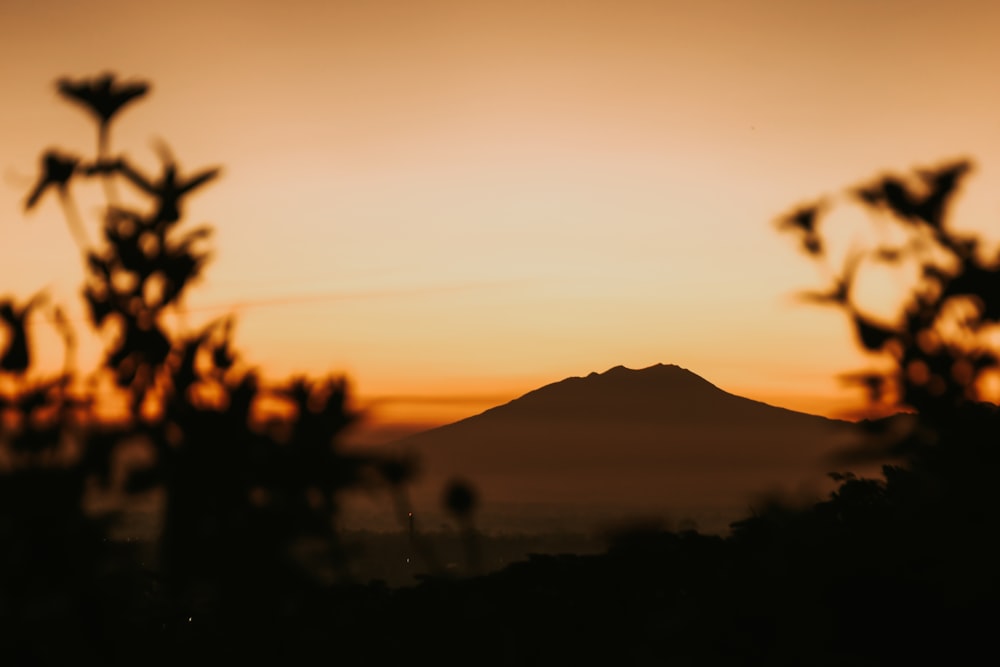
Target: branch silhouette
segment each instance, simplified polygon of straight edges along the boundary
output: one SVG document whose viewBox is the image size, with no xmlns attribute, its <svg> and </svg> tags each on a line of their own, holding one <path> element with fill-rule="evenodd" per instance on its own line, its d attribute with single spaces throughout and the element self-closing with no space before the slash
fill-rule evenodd
<svg viewBox="0 0 1000 667">
<path fill-rule="evenodd" d="M 75 338 L 62 309 L 40 294 L 27 301 L 0 299 L 0 548 L 13 548 L 0 579 L 0 622 L 7 620 L 18 639 L 18 662 L 47 662 L 51 646 L 36 641 L 42 630 L 78 640 L 53 655 L 108 664 L 117 660 L 106 647 L 141 646 L 147 656 L 159 645 L 168 657 L 188 646 L 191 623 L 213 617 L 238 619 L 251 627 L 297 605 L 331 575 L 348 580 L 352 564 L 335 525 L 342 493 L 354 488 L 371 487 L 397 494 L 409 475 L 395 473 L 386 456 L 345 452 L 338 441 L 356 419 L 345 378 L 294 378 L 286 382 L 265 383 L 233 345 L 234 319 L 227 316 L 190 331 L 168 324 L 167 309 L 178 310 L 209 262 L 211 227 L 185 227 L 183 202 L 220 176 L 217 166 L 183 177 L 167 147 L 160 146 L 161 175 L 151 179 L 122 156 L 111 156 L 109 137 L 113 123 L 151 88 L 144 81 L 121 82 L 111 73 L 92 78 L 58 80 L 57 89 L 68 101 L 85 109 L 97 124 L 97 154 L 89 161 L 51 148 L 41 155 L 41 173 L 25 200 L 25 210 L 33 210 L 51 189 L 59 193 L 70 228 L 83 253 L 85 279 L 82 294 L 92 327 L 110 334 L 101 368 L 84 377 L 72 365 Z M 132 500 L 156 493 L 163 497 L 162 530 L 151 555 L 139 556 L 139 546 L 108 539 L 121 510 L 88 510 L 95 493 Z M 42 378 L 36 369 L 27 318 L 43 306 L 66 347 L 66 372 L 55 378 Z M 100 179 L 106 199 L 96 246 L 91 245 L 68 192 L 74 180 Z M 142 607 L 147 597 L 128 595 L 99 619 L 85 612 L 119 594 L 106 578 L 110 573 L 154 595 L 155 607 Z M 114 183 L 124 180 L 152 204 L 148 211 L 120 205 Z M 110 420 L 100 415 L 110 403 L 99 388 L 110 378 L 125 409 Z M 261 417 L 262 405 L 279 406 L 275 417 Z M 65 582 L 50 586 L 44 581 L 65 572 Z M 138 447 L 145 453 L 132 461 L 125 453 Z M 212 643 L 226 632 L 218 625 Z"/>
</svg>

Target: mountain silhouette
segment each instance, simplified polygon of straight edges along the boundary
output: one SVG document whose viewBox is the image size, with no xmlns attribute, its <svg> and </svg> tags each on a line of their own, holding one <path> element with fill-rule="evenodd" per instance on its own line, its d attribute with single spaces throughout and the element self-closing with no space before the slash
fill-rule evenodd
<svg viewBox="0 0 1000 667">
<path fill-rule="evenodd" d="M 700 530 L 723 532 L 729 521 L 742 517 L 767 494 L 818 496 L 831 486 L 825 473 L 841 469 L 831 456 L 856 442 L 856 430 L 850 423 L 792 411 L 730 394 L 689 370 L 673 365 L 660 364 L 639 370 L 618 367 L 583 377 L 572 377 L 545 386 L 475 416 L 402 439 L 394 446 L 417 457 L 422 472 L 413 489 L 414 505 L 432 511 L 440 507 L 440 489 L 456 476 L 470 481 L 477 488 L 485 509 L 546 507 L 572 518 L 658 514 L 673 519 L 694 518 Z"/>
</svg>

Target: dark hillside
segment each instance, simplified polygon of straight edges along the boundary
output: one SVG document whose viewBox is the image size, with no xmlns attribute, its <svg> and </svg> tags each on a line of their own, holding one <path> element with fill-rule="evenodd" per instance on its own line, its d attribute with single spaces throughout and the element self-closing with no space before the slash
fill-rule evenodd
<svg viewBox="0 0 1000 667">
<path fill-rule="evenodd" d="M 476 416 L 401 440 L 397 446 L 418 456 L 423 474 L 413 489 L 417 503 L 432 509 L 440 485 L 453 476 L 468 478 L 480 489 L 487 513 L 491 503 L 562 506 L 567 514 L 611 507 L 620 512 L 666 512 L 677 518 L 723 510 L 734 520 L 763 492 L 821 492 L 827 472 L 837 467 L 830 458 L 855 437 L 851 424 L 779 408 L 727 393 L 692 372 L 676 366 L 656 365 L 639 371 L 618 366 L 603 373 L 569 378 L 546 386 Z"/>
</svg>

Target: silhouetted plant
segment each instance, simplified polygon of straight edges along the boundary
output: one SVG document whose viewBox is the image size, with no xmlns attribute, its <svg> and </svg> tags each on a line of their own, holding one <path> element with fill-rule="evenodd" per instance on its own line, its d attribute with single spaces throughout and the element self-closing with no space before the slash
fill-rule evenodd
<svg viewBox="0 0 1000 667">
<path fill-rule="evenodd" d="M 910 437 L 895 443 L 891 453 L 912 456 L 940 441 L 943 429 L 949 430 L 981 410 L 981 396 L 989 376 L 996 376 L 999 361 L 994 337 L 1000 324 L 1000 255 L 980 238 L 955 230 L 948 220 L 949 204 L 972 164 L 963 160 L 930 169 L 917 169 L 911 176 L 886 175 L 848 190 L 848 196 L 872 214 L 877 239 L 866 246 L 855 243 L 841 259 L 833 258 L 823 238 L 827 200 L 800 208 L 779 221 L 779 227 L 797 234 L 804 250 L 832 276 L 832 285 L 824 291 L 803 293 L 804 300 L 840 308 L 851 321 L 859 347 L 872 358 L 872 368 L 843 376 L 845 381 L 865 387 L 871 404 L 881 413 L 891 410 L 915 412 L 918 418 Z M 892 271 L 903 293 L 892 312 L 868 312 L 859 302 L 856 284 L 872 268 Z"/>
<path fill-rule="evenodd" d="M 837 307 L 850 319 L 859 348 L 872 358 L 872 368 L 845 375 L 845 381 L 864 387 L 875 413 L 902 412 L 906 415 L 863 421 L 872 446 L 854 455 L 884 461 L 882 479 L 864 479 L 851 474 L 833 474 L 840 488 L 810 516 L 826 527 L 822 534 L 864 536 L 900 562 L 913 560 L 906 551 L 929 535 L 936 536 L 933 550 L 921 545 L 926 555 L 921 567 L 934 569 L 935 574 L 964 567 L 960 561 L 972 553 L 1000 555 L 982 539 L 995 530 L 1000 500 L 993 487 L 1000 468 L 1000 411 L 984 398 L 990 376 L 996 377 L 999 360 L 996 334 L 1000 327 L 1000 253 L 984 239 L 954 229 L 948 214 L 952 199 L 972 165 L 962 160 L 907 175 L 888 174 L 847 190 L 847 196 L 872 215 L 877 240 L 867 246 L 855 243 L 837 265 L 825 240 L 827 202 L 805 206 L 779 221 L 779 226 L 798 235 L 804 251 L 831 274 L 833 283 L 826 291 L 803 294 L 806 300 Z M 877 313 L 863 309 L 859 283 L 871 267 L 892 270 L 902 290 L 894 311 Z M 992 590 L 997 578 L 981 571 L 984 590 Z"/>
<path fill-rule="evenodd" d="M 108 566 L 107 527 L 112 516 L 93 518 L 86 510 L 88 495 L 97 488 L 137 495 L 159 487 L 165 496 L 156 580 L 165 583 L 162 609 L 144 620 L 147 632 L 160 628 L 182 643 L 196 617 L 227 618 L 237 625 L 264 623 L 331 576 L 350 573 L 335 524 L 340 494 L 353 487 L 373 484 L 399 492 L 411 469 L 374 456 L 344 453 L 339 437 L 355 420 L 344 378 L 298 378 L 267 386 L 232 347 L 233 318 L 219 319 L 191 332 L 168 325 L 167 313 L 181 308 L 185 295 L 201 274 L 211 254 L 203 246 L 212 231 L 206 226 L 184 229 L 182 200 L 221 173 L 214 167 L 183 178 L 167 148 L 160 147 L 161 175 L 152 179 L 111 147 L 110 128 L 123 109 L 150 90 L 145 82 L 120 82 L 110 73 L 91 79 L 58 81 L 58 91 L 90 113 L 98 125 L 97 155 L 91 160 L 52 149 L 42 155 L 42 173 L 25 202 L 26 211 L 37 207 L 48 190 L 57 190 L 70 228 L 84 256 L 83 296 L 92 327 L 111 336 L 101 368 L 85 378 L 73 365 L 74 335 L 61 311 L 40 295 L 24 303 L 11 299 L 0 302 L 0 324 L 6 333 L 0 353 L 0 535 L 7 559 L 0 596 L 21 602 L 0 606 L 0 617 L 30 617 L 25 611 L 56 571 L 75 572 L 74 585 L 54 588 L 59 594 L 48 617 L 70 618 L 60 611 L 70 602 L 80 608 L 72 623 L 85 624 L 85 591 Z M 43 307 L 66 341 L 67 370 L 55 379 L 34 377 L 27 319 Z M 92 246 L 74 203 L 72 186 L 97 177 L 103 184 L 106 202 L 98 243 Z M 144 442 L 151 454 L 147 463 L 130 468 L 117 488 L 111 472 L 123 443 Z M 106 374 L 125 397 L 113 422 L 99 418 L 109 400 L 100 387 Z M 119 181 L 132 185 L 149 207 L 125 206 L 116 196 Z M 259 414 L 264 401 L 281 406 L 278 417 L 263 420 Z M 27 652 L 42 650 L 28 642 Z"/>
<path fill-rule="evenodd" d="M 127 556 L 127 547 L 108 543 L 105 536 L 114 514 L 86 512 L 86 495 L 110 487 L 110 450 L 95 432 L 88 433 L 85 427 L 89 410 L 87 398 L 75 394 L 70 370 L 73 339 L 62 311 L 51 305 L 42 293 L 21 304 L 8 298 L 0 302 L 0 532 L 0 618 L 16 662 L 37 660 L 40 647 L 58 653 L 55 645 L 38 642 L 48 635 L 61 635 L 76 654 L 86 658 L 96 639 L 116 631 L 110 623 L 102 627 L 101 605 L 102 591 L 95 587 L 106 576 L 109 567 Z M 62 374 L 46 377 L 35 372 L 28 325 L 33 313 L 44 312 L 61 331 L 66 345 L 67 367 Z"/>
<path fill-rule="evenodd" d="M 481 568 L 481 551 L 474 520 L 474 514 L 478 504 L 478 498 L 473 486 L 469 482 L 459 479 L 454 479 L 447 484 L 442 498 L 444 507 L 457 521 L 461 530 L 468 571 L 477 574 Z"/>
</svg>

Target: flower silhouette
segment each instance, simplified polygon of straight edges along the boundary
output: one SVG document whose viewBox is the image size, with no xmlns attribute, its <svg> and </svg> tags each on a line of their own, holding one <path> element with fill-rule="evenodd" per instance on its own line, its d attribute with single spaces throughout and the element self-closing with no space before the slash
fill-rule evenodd
<svg viewBox="0 0 1000 667">
<path fill-rule="evenodd" d="M 81 105 L 95 116 L 102 127 L 107 125 L 121 108 L 133 100 L 144 96 L 149 90 L 149 85 L 143 82 L 120 83 L 116 82 L 113 74 L 107 73 L 95 78 L 75 81 L 64 78 L 59 80 L 57 84 L 59 92 L 71 101 Z"/>
</svg>

